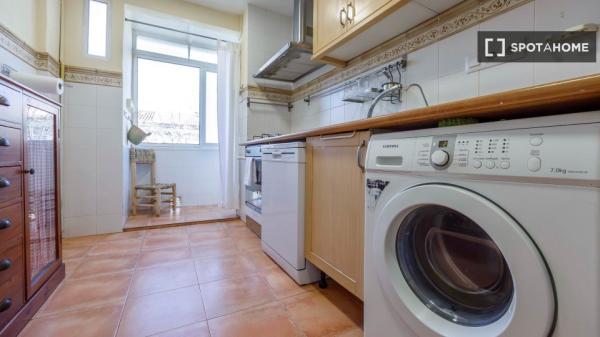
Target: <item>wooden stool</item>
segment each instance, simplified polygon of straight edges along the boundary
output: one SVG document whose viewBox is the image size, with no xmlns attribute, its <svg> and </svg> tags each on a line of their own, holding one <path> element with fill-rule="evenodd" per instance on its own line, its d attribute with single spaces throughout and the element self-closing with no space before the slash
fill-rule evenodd
<svg viewBox="0 0 600 337">
<path fill-rule="evenodd" d="M 130 152 L 131 190 L 131 214 L 136 216 L 138 207 L 149 207 L 153 209 L 155 216 L 160 216 L 161 206 L 167 202 L 169 208 L 175 209 L 177 197 L 175 183 L 156 183 L 156 158 L 154 150 L 148 149 L 138 149 L 131 147 Z M 137 164 L 147 164 L 151 165 L 150 184 L 137 184 Z M 169 197 L 163 200 L 163 196 Z M 137 193 L 142 191 L 142 195 Z"/>
</svg>

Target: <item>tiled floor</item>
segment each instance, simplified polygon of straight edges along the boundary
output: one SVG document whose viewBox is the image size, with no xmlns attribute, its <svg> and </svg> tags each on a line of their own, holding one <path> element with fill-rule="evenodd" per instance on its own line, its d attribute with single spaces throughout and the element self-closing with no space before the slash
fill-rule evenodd
<svg viewBox="0 0 600 337">
<path fill-rule="evenodd" d="M 174 210 L 168 209 L 163 209 L 159 217 L 154 216 L 150 211 L 139 211 L 137 216 L 129 216 L 124 228 L 125 230 L 144 229 L 157 228 L 178 225 L 202 222 L 230 220 L 237 217 L 235 210 L 226 209 L 216 206 L 181 206 Z"/>
<path fill-rule="evenodd" d="M 142 337 L 146 336 L 173 337 L 211 337 L 362 336 L 362 304 L 348 293 L 332 282 L 328 289 L 322 290 L 313 285 L 299 287 L 260 250 L 260 240 L 239 221 L 232 221 L 68 239 L 63 243 L 67 277 L 19 337 Z"/>
</svg>

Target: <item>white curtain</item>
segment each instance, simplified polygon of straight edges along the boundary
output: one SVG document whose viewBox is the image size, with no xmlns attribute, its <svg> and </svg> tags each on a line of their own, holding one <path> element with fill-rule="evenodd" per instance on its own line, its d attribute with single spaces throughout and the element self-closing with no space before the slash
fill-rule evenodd
<svg viewBox="0 0 600 337">
<path fill-rule="evenodd" d="M 219 41 L 217 50 L 218 60 L 218 99 L 217 103 L 218 117 L 218 134 L 220 169 L 220 174 L 222 194 L 220 206 L 229 209 L 236 209 L 238 206 L 239 187 L 236 180 L 238 175 L 236 161 L 235 126 L 238 97 L 239 79 L 240 68 L 239 59 L 239 46 L 235 43 Z"/>
</svg>

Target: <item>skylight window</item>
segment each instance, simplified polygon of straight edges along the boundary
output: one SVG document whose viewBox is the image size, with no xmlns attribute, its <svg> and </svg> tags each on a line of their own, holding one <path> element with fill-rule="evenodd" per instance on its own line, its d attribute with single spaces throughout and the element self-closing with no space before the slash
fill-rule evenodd
<svg viewBox="0 0 600 337">
<path fill-rule="evenodd" d="M 87 7 L 88 17 L 87 15 L 88 22 L 87 33 L 87 54 L 89 55 L 101 57 L 107 57 L 108 33 L 108 12 L 109 8 L 108 0 L 88 0 Z"/>
</svg>

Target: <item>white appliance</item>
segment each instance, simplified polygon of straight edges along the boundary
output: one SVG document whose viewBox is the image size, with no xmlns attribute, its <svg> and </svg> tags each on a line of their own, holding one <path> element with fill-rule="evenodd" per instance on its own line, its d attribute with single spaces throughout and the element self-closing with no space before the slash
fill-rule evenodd
<svg viewBox="0 0 600 337">
<path fill-rule="evenodd" d="M 600 158 L 600 111 L 457 127 L 374 135 L 369 143 L 366 166 L 367 192 L 365 246 L 365 337 L 391 336 L 418 337 L 428 336 L 469 337 L 600 336 Z"/>
<path fill-rule="evenodd" d="M 263 250 L 278 264 L 299 284 L 305 284 L 314 282 L 320 278 L 320 272 L 304 258 L 304 238 L 305 158 L 305 143 L 300 142 L 292 143 L 262 145 L 262 218 L 261 237 Z"/>
</svg>

